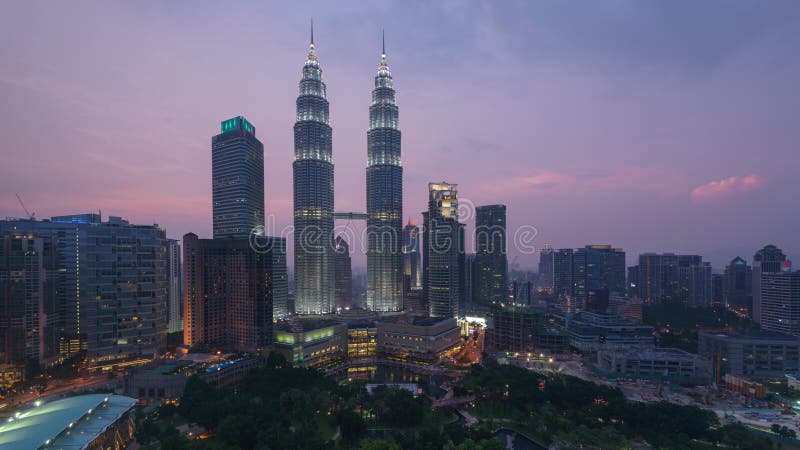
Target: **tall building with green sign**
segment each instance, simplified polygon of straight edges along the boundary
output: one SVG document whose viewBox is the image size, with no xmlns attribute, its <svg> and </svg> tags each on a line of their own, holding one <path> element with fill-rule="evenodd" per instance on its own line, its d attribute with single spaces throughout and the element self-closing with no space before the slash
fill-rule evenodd
<svg viewBox="0 0 800 450">
<path fill-rule="evenodd" d="M 264 222 L 264 153 L 263 144 L 255 137 L 255 127 L 243 117 L 240 116 L 221 122 L 221 133 L 212 138 L 212 184 L 213 206 L 213 238 L 232 238 L 247 239 L 253 230 L 263 230 Z"/>
</svg>

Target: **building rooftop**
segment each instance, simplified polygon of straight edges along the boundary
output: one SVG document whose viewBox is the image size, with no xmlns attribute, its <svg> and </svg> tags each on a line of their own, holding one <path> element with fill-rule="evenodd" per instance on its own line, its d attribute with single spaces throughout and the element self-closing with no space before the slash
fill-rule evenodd
<svg viewBox="0 0 800 450">
<path fill-rule="evenodd" d="M 66 398 L 44 403 L 24 411 L 20 411 L 0 426 L 0 450 L 33 450 L 41 448 L 66 449 L 81 450 L 135 405 L 136 400 L 128 397 L 108 394 L 92 394 Z"/>
<path fill-rule="evenodd" d="M 426 327 L 429 326 L 433 326 L 442 322 L 447 321 L 454 320 L 453 318 L 441 317 L 416 317 L 418 316 L 411 317 L 404 315 L 399 316 L 389 317 L 382 317 L 378 322 L 386 323 L 401 324 Z"/>
<path fill-rule="evenodd" d="M 643 359 L 651 358 L 656 359 L 670 357 L 675 358 L 698 359 L 703 359 L 698 355 L 681 349 L 668 347 L 643 347 L 641 348 L 630 348 L 623 350 L 600 350 L 599 353 L 607 353 L 620 355 L 633 356 Z"/>
<path fill-rule="evenodd" d="M 769 340 L 777 340 L 800 341 L 797 337 L 787 334 L 775 331 L 759 330 L 754 330 L 723 331 L 716 332 L 712 331 L 701 331 L 700 333 L 711 336 L 722 338 Z"/>
<path fill-rule="evenodd" d="M 341 320 L 330 318 L 298 318 L 294 317 L 287 320 L 279 321 L 274 328 L 277 331 L 288 333 L 302 333 L 343 324 L 345 323 Z"/>
</svg>

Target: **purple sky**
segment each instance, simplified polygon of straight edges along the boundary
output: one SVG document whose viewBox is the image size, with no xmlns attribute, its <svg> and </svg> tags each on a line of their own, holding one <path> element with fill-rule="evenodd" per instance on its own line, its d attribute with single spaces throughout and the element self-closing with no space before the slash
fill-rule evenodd
<svg viewBox="0 0 800 450">
<path fill-rule="evenodd" d="M 386 29 L 387 51 L 398 94 L 405 174 L 405 215 L 419 222 L 427 199 L 427 181 L 458 182 L 462 201 L 508 204 L 510 262 L 521 267 L 535 267 L 539 256 L 514 250 L 514 230 L 529 224 L 539 230 L 532 244 L 572 247 L 605 242 L 627 249 L 629 261 L 645 250 L 706 254 L 718 268 L 738 253 L 750 260 L 755 249 L 772 242 L 800 261 L 796 175 L 800 166 L 800 51 L 800 1 L 617 1 L 598 2 L 396 2 L 317 2 L 288 10 L 286 1 L 267 6 L 258 2 L 13 2 L 4 6 L 0 21 L 0 149 L 0 216 L 24 216 L 13 193 L 18 192 L 37 217 L 102 210 L 103 215 L 121 215 L 137 223 L 160 223 L 175 239 L 190 231 L 211 235 L 210 140 L 222 120 L 243 114 L 255 125 L 266 150 L 266 206 L 280 228 L 291 223 L 292 132 L 298 83 L 307 50 L 309 16 L 314 15 L 316 42 L 331 105 L 337 210 L 363 211 L 369 95 L 379 59 L 381 27 Z"/>
</svg>

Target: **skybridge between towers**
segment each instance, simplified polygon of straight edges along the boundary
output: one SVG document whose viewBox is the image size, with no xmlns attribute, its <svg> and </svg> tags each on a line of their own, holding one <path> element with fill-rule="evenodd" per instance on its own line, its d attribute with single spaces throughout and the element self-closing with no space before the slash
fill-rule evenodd
<svg viewBox="0 0 800 450">
<path fill-rule="evenodd" d="M 334 220 L 362 220 L 366 221 L 368 219 L 368 215 L 366 213 L 352 212 L 333 212 Z"/>
</svg>

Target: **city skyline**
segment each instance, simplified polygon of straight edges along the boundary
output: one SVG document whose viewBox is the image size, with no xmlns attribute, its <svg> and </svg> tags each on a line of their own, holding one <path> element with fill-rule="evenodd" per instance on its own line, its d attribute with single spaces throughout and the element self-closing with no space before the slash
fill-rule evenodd
<svg viewBox="0 0 800 450">
<path fill-rule="evenodd" d="M 0 93 L 9 100 L 0 109 L 9 160 L 1 175 L 0 215 L 23 217 L 15 191 L 39 218 L 99 210 L 140 223 L 159 223 L 173 239 L 191 231 L 210 238 L 211 187 L 207 143 L 222 118 L 245 116 L 257 127 L 265 145 L 266 213 L 279 229 L 291 224 L 291 126 L 298 71 L 307 43 L 306 20 L 315 15 L 319 53 L 325 62 L 337 172 L 336 211 L 364 211 L 364 137 L 370 86 L 383 22 L 404 109 L 404 217 L 421 223 L 428 182 L 446 179 L 458 184 L 462 203 L 508 205 L 509 265 L 535 268 L 539 253 L 521 256 L 510 242 L 520 225 L 535 225 L 537 250 L 550 243 L 555 248 L 611 243 L 625 248 L 629 264 L 642 252 L 703 254 L 718 272 L 737 254 L 748 261 L 759 247 L 775 243 L 791 258 L 800 248 L 796 235 L 797 211 L 772 207 L 794 187 L 792 170 L 800 161 L 792 145 L 800 137 L 789 122 L 800 104 L 791 82 L 800 72 L 800 60 L 791 50 L 800 30 L 797 5 L 777 2 L 771 9 L 709 2 L 701 5 L 596 5 L 569 28 L 558 24 L 577 19 L 566 6 L 497 7 L 471 4 L 441 6 L 419 18 L 420 5 L 365 6 L 360 14 L 373 20 L 351 19 L 355 5 L 318 5 L 287 12 L 281 23 L 269 20 L 278 7 L 269 5 L 220 11 L 205 3 L 192 8 L 155 4 L 136 10 L 124 5 L 100 5 L 94 15 L 74 6 L 52 5 L 42 11 L 28 5 L 15 5 L 2 23 L 3 42 L 13 44 L 24 20 L 8 20 L 33 16 L 51 31 L 27 37 L 24 45 L 0 46 L 8 64 L 0 71 Z M 198 33 L 207 16 L 237 25 L 212 38 Z M 365 255 L 354 251 L 354 267 L 364 267 Z M 714 27 L 716 39 L 703 38 L 706 25 Z M 227 66 L 212 64 L 220 54 L 230 59 Z M 104 15 L 126 19 L 118 28 Z M 591 220 L 575 220 L 578 211 Z M 487 118 L 486 111 L 505 111 Z"/>
</svg>

